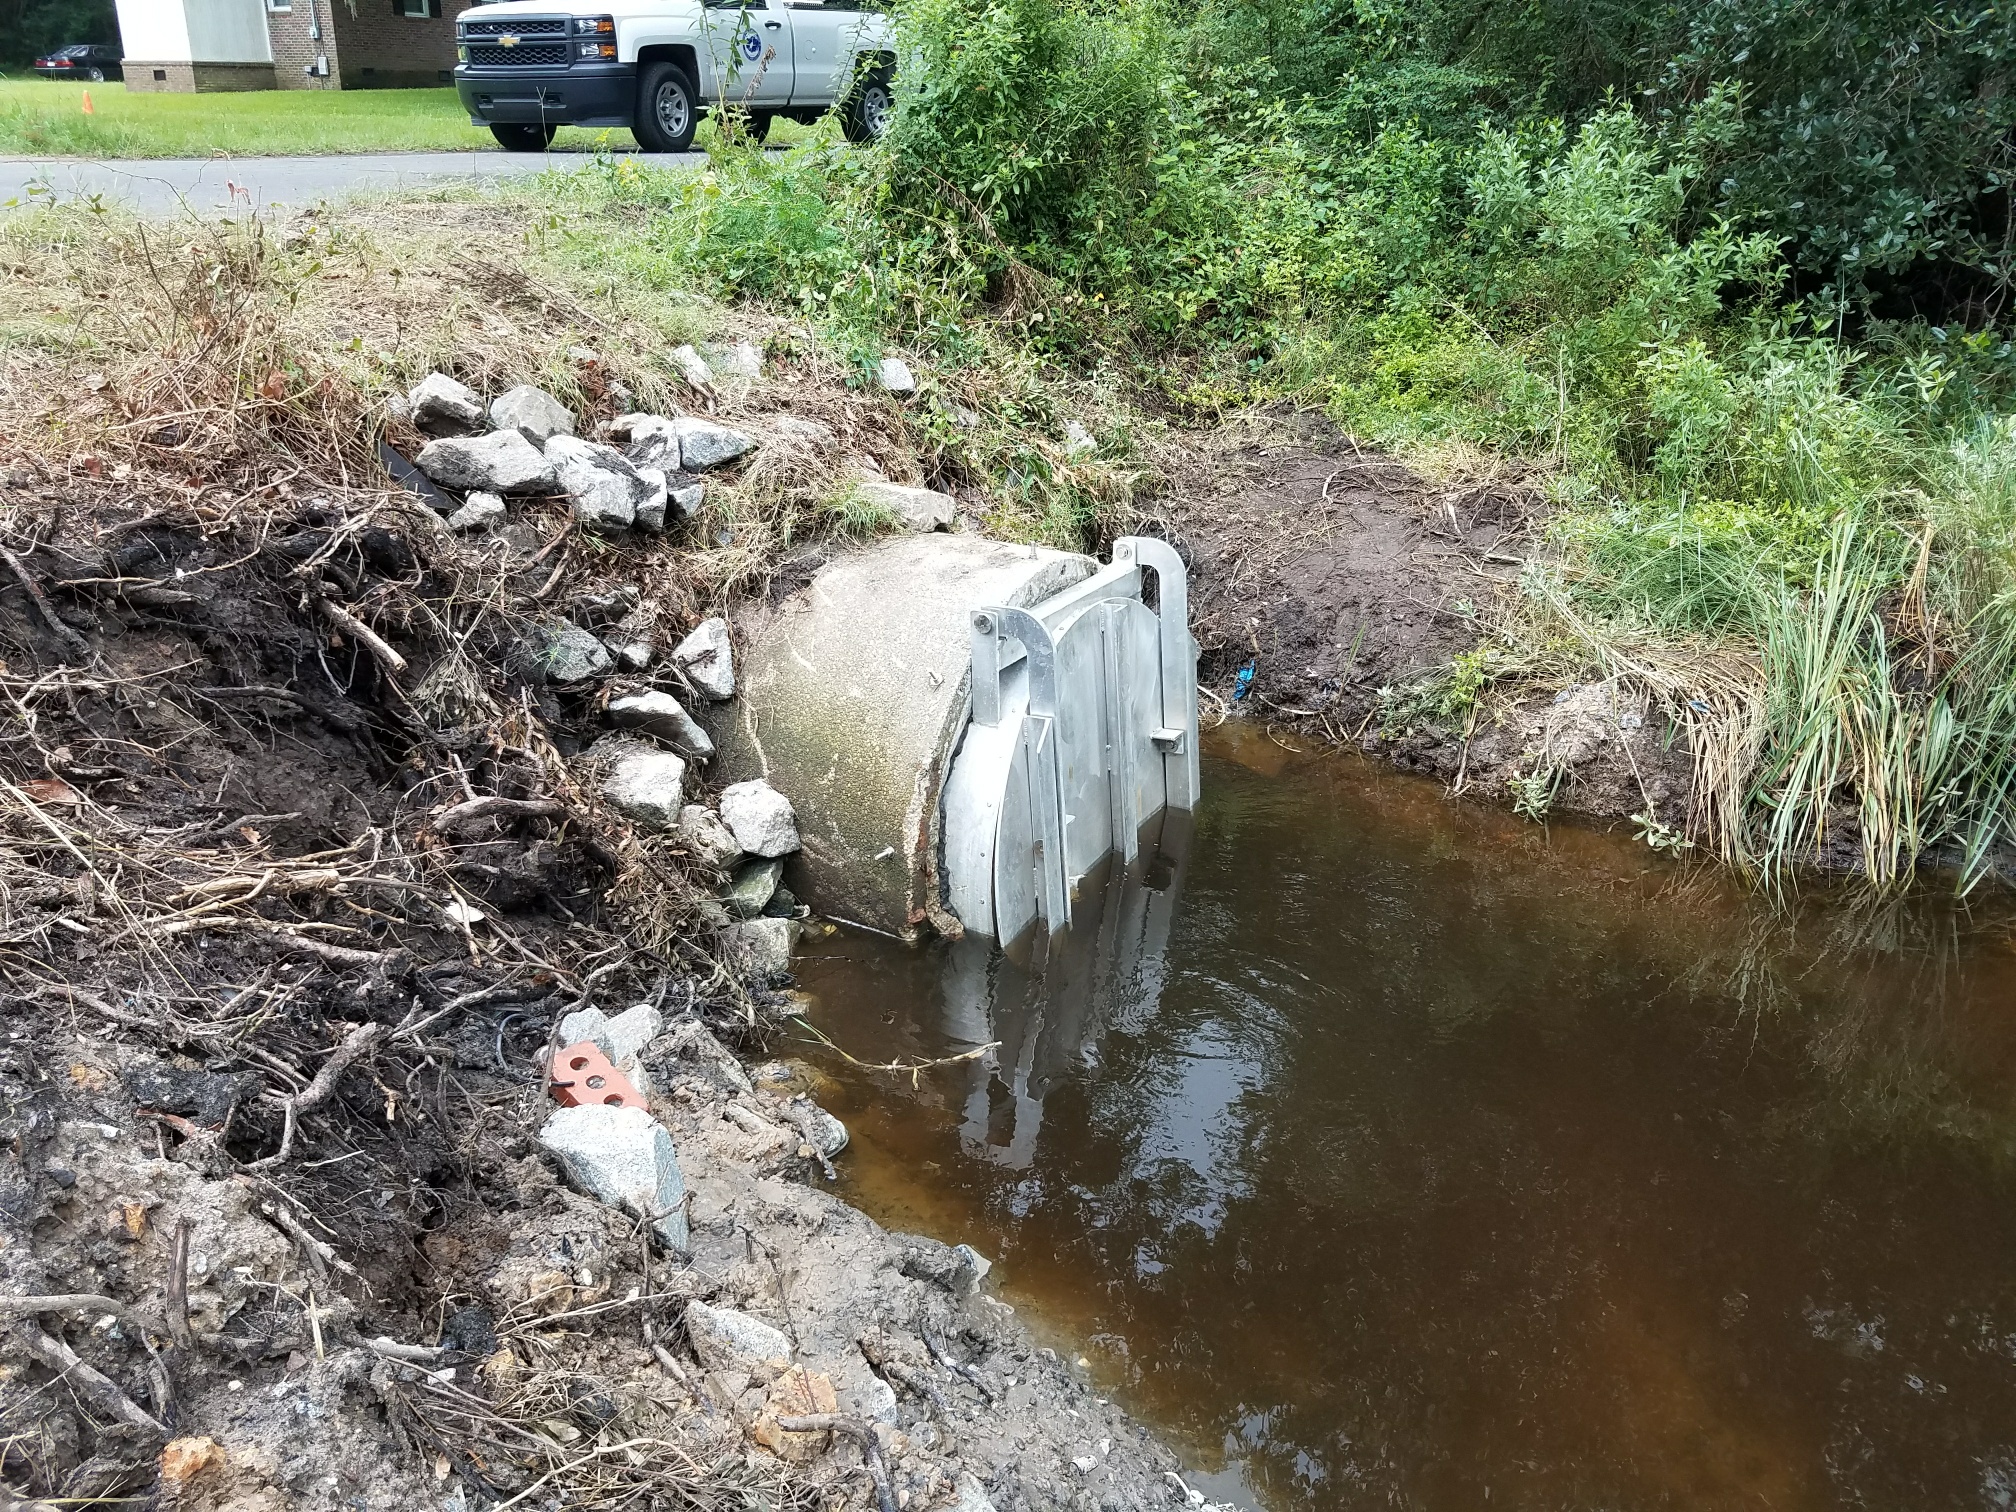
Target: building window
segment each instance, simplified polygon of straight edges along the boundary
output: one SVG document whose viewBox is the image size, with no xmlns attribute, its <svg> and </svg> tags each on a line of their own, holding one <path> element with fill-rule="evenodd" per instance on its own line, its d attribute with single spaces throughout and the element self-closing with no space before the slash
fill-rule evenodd
<svg viewBox="0 0 2016 1512">
<path fill-rule="evenodd" d="M 266 0 L 266 9 L 273 13 L 283 13 L 290 12 L 292 8 L 291 0 Z"/>
<path fill-rule="evenodd" d="M 395 16 L 410 18 L 438 18 L 442 16 L 441 0 L 392 0 L 392 8 Z"/>
</svg>

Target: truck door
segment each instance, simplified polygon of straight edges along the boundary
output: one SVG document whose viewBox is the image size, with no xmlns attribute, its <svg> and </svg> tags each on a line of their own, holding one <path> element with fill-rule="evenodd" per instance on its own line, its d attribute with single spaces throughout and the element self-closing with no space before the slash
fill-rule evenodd
<svg viewBox="0 0 2016 1512">
<path fill-rule="evenodd" d="M 746 102 L 752 109 L 779 109 L 791 101 L 796 71 L 794 32 L 791 15 L 782 0 L 707 0 L 702 16 L 708 57 L 702 66 L 706 75 L 698 81 L 702 97 L 733 105 Z"/>
<path fill-rule="evenodd" d="M 818 0 L 790 0 L 790 13 L 796 40 L 797 81 L 791 103 L 798 106 L 825 107 L 834 104 L 851 84 L 852 58 L 869 47 L 865 38 L 878 13 L 864 9 L 858 0 L 842 0 L 838 3 L 822 3 Z"/>
</svg>

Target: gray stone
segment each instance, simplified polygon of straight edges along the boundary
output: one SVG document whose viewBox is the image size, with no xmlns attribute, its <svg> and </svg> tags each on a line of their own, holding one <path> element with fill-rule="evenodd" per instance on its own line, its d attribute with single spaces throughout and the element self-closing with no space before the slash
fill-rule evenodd
<svg viewBox="0 0 2016 1512">
<path fill-rule="evenodd" d="M 685 486 L 668 488 L 668 493 L 672 505 L 676 507 L 683 518 L 691 519 L 701 508 L 705 498 L 705 485 L 697 481 Z"/>
<path fill-rule="evenodd" d="M 698 690 L 713 701 L 725 701 L 733 697 L 735 687 L 732 650 L 728 625 L 725 619 L 716 617 L 704 621 L 682 640 L 673 653 L 674 661 Z"/>
<path fill-rule="evenodd" d="M 862 1372 L 858 1380 L 847 1389 L 843 1405 L 851 1407 L 854 1413 L 872 1423 L 893 1425 L 897 1420 L 898 1399 L 894 1390 L 886 1381 L 871 1372 Z"/>
<path fill-rule="evenodd" d="M 877 480 L 862 480 L 855 485 L 854 492 L 863 502 L 891 514 L 910 533 L 924 533 L 949 526 L 956 517 L 956 501 L 951 495 L 930 489 L 905 486 Z"/>
<path fill-rule="evenodd" d="M 985 1277 L 991 1271 L 991 1262 L 968 1244 L 962 1243 L 953 1247 L 954 1265 L 946 1283 L 956 1296 L 971 1296 L 977 1294 Z"/>
<path fill-rule="evenodd" d="M 778 859 L 750 861 L 737 870 L 732 881 L 723 891 L 721 898 L 732 914 L 745 920 L 760 917 L 779 888 L 784 864 Z"/>
<path fill-rule="evenodd" d="M 703 392 L 711 392 L 714 386 L 714 373 L 707 363 L 691 345 L 681 345 L 670 352 L 670 360 L 681 376 L 689 385 Z"/>
<path fill-rule="evenodd" d="M 678 439 L 669 422 L 654 421 L 650 427 L 634 434 L 624 449 L 624 454 L 639 471 L 656 470 L 666 475 L 669 484 L 673 475 L 686 476 L 681 470 Z"/>
<path fill-rule="evenodd" d="M 557 1038 L 560 1046 L 567 1047 L 586 1042 L 594 1042 L 608 1054 L 602 1039 L 606 1036 L 609 1020 L 600 1008 L 589 1006 L 574 1011 L 562 1017 Z"/>
<path fill-rule="evenodd" d="M 1097 449 L 1097 442 L 1088 429 L 1079 421 L 1073 419 L 1067 421 L 1064 427 L 1064 445 L 1067 456 L 1076 457 L 1090 454 Z"/>
<path fill-rule="evenodd" d="M 463 431 L 480 426 L 484 417 L 484 407 L 480 394 L 444 373 L 433 372 L 410 389 L 406 396 L 407 409 L 417 426 L 430 431 Z"/>
<path fill-rule="evenodd" d="M 625 670 L 634 672 L 643 670 L 648 667 L 655 653 L 654 645 L 648 637 L 639 636 L 624 638 L 618 636 L 607 643 L 618 662 Z"/>
<path fill-rule="evenodd" d="M 522 644 L 527 670 L 547 683 L 566 684 L 608 675 L 614 668 L 614 659 L 606 646 L 594 635 L 567 621 L 552 620 L 538 623 Z"/>
<path fill-rule="evenodd" d="M 637 473 L 652 491 L 646 498 L 638 502 L 635 512 L 635 523 L 638 528 L 654 533 L 660 533 L 664 530 L 667 516 L 668 494 L 667 475 L 663 469 L 656 467 L 637 467 Z"/>
<path fill-rule="evenodd" d="M 709 1306 L 696 1300 L 688 1304 L 684 1317 L 687 1337 L 702 1365 L 710 1371 L 735 1371 L 766 1376 L 789 1366 L 793 1348 L 787 1336 L 771 1325 L 742 1312 Z"/>
<path fill-rule="evenodd" d="M 801 842 L 793 808 L 789 800 L 762 778 L 732 784 L 722 792 L 719 802 L 720 816 L 744 851 L 761 858 L 779 857 L 799 850 Z"/>
<path fill-rule="evenodd" d="M 657 690 L 611 699 L 607 707 L 608 718 L 618 727 L 639 730 L 665 742 L 691 759 L 704 762 L 715 754 L 712 740 L 673 695 Z"/>
<path fill-rule="evenodd" d="M 495 493 L 476 491 L 469 494 L 461 507 L 448 517 L 446 523 L 449 529 L 458 532 L 467 532 L 503 519 L 506 511 L 503 499 Z"/>
<path fill-rule="evenodd" d="M 648 501 L 656 490 L 617 448 L 568 436 L 556 436 L 547 445 L 546 455 L 553 467 L 558 486 L 572 497 L 575 516 L 585 524 L 602 529 L 628 528 L 635 522 L 639 505 Z"/>
<path fill-rule="evenodd" d="M 572 1045 L 587 1041 L 594 1042 L 617 1068 L 627 1070 L 645 1048 L 663 1029 L 663 1014 L 649 1003 L 640 1003 L 612 1017 L 592 1006 L 574 1011 L 562 1019 L 559 1032 L 562 1045 Z"/>
<path fill-rule="evenodd" d="M 709 365 L 716 375 L 749 381 L 759 380 L 762 375 L 762 355 L 753 343 L 743 338 L 732 345 L 707 344 L 699 347 L 699 354 Z"/>
<path fill-rule="evenodd" d="M 642 1108 L 584 1105 L 557 1110 L 540 1130 L 540 1143 L 557 1158 L 569 1182 L 585 1194 L 646 1220 L 668 1247 L 684 1252 L 689 1245 L 684 1186 L 670 1134 Z"/>
<path fill-rule="evenodd" d="M 651 830 L 666 832 L 675 831 L 683 804 L 683 781 L 686 763 L 674 754 L 637 747 L 622 750 L 613 760 L 601 787 L 603 797 L 623 815 Z"/>
<path fill-rule="evenodd" d="M 607 1020 L 605 1040 L 599 1042 L 613 1063 L 620 1067 L 637 1060 L 644 1048 L 663 1031 L 663 1015 L 658 1009 L 647 1003 L 638 1003 Z"/>
<path fill-rule="evenodd" d="M 998 1512 L 987 1493 L 984 1484 L 971 1472 L 962 1472 L 956 1483 L 953 1502 L 945 1512 Z"/>
<path fill-rule="evenodd" d="M 656 434 L 672 434 L 672 422 L 666 418 L 642 412 L 618 414 L 606 427 L 607 434 L 617 439 L 626 439 L 634 443 Z"/>
<path fill-rule="evenodd" d="M 817 420 L 791 415 L 779 415 L 771 422 L 771 433 L 779 439 L 815 450 L 822 450 L 832 447 L 839 439 L 831 427 Z"/>
<path fill-rule="evenodd" d="M 798 1099 L 806 1109 L 813 1134 L 813 1142 L 824 1156 L 830 1159 L 842 1153 L 850 1142 L 850 1135 L 843 1121 L 807 1098 Z"/>
<path fill-rule="evenodd" d="M 681 465 L 686 471 L 703 472 L 730 462 L 744 455 L 756 446 L 757 442 L 746 434 L 712 422 L 689 417 L 680 417 L 671 422 L 679 441 Z"/>
<path fill-rule="evenodd" d="M 536 447 L 515 430 L 495 432 L 477 437 L 454 437 L 432 440 L 421 449 L 414 461 L 421 471 L 438 485 L 462 491 L 481 490 L 500 494 L 550 492 L 555 482 L 552 466 Z"/>
<path fill-rule="evenodd" d="M 884 357 L 879 363 L 878 376 L 882 387 L 891 394 L 900 397 L 916 393 L 917 383 L 913 371 L 903 357 Z"/>
<path fill-rule="evenodd" d="M 730 931 L 730 952 L 747 974 L 763 979 L 788 971 L 795 932 L 792 921 L 773 917 L 759 917 L 734 924 Z"/>
<path fill-rule="evenodd" d="M 732 834 L 715 813 L 701 805 L 689 805 L 682 808 L 678 828 L 678 837 L 696 859 L 723 870 L 731 869 L 744 853 Z"/>
<path fill-rule="evenodd" d="M 489 414 L 492 426 L 498 430 L 514 429 L 535 445 L 543 446 L 555 436 L 575 434 L 576 417 L 570 409 L 545 391 L 529 385 L 520 385 L 506 391 L 490 403 Z"/>
</svg>

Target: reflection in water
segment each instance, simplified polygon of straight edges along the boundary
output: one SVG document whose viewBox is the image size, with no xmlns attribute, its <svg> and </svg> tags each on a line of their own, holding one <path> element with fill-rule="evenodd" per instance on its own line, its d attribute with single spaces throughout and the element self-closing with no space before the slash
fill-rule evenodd
<svg viewBox="0 0 2016 1512">
<path fill-rule="evenodd" d="M 1060 1075 L 1097 1066 L 1097 1036 L 1110 1028 L 1126 1033 L 1143 1023 L 1159 1001 L 1191 821 L 1188 813 L 1166 811 L 1152 820 L 1133 866 L 1110 863 L 1087 882 L 1073 906 L 1079 925 L 1057 937 L 1026 936 L 1004 954 L 989 940 L 968 937 L 947 948 L 940 997 L 946 1041 L 961 1051 L 995 1046 L 971 1063 L 960 1136 L 967 1153 L 1015 1170 L 1027 1167 L 1035 1154 L 1044 1096 Z M 1006 1111 L 1007 1131 L 998 1136 L 997 1095 Z"/>
<path fill-rule="evenodd" d="M 1089 1348 L 1114 1391 L 1166 1431 L 1235 1463 L 1268 1508 L 2016 1508 L 2016 975 L 2006 903 L 1993 918 L 1936 902 L 1850 904 L 1819 897 L 1776 915 L 1713 874 L 1684 872 L 1625 841 L 1448 804 L 1434 789 L 1341 760 L 1296 757 L 1255 736 L 1214 753 L 1181 888 L 1135 888 L 1038 981 L 1014 961 L 840 934 L 803 969 L 816 1023 L 862 1059 L 928 1058 L 998 1039 L 992 1061 L 893 1083 L 835 1064 L 836 1108 L 854 1129 L 850 1195 L 888 1222 L 970 1240 L 998 1259 L 1008 1295 Z"/>
</svg>

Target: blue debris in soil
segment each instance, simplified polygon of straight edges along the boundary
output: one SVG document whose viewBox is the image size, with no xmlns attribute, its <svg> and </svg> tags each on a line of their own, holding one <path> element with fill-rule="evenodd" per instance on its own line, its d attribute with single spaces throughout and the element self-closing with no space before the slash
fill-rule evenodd
<svg viewBox="0 0 2016 1512">
<path fill-rule="evenodd" d="M 1255 673 L 1256 662 L 1250 661 L 1236 673 L 1233 697 L 1234 701 L 1243 700 L 1250 693 Z"/>
</svg>

